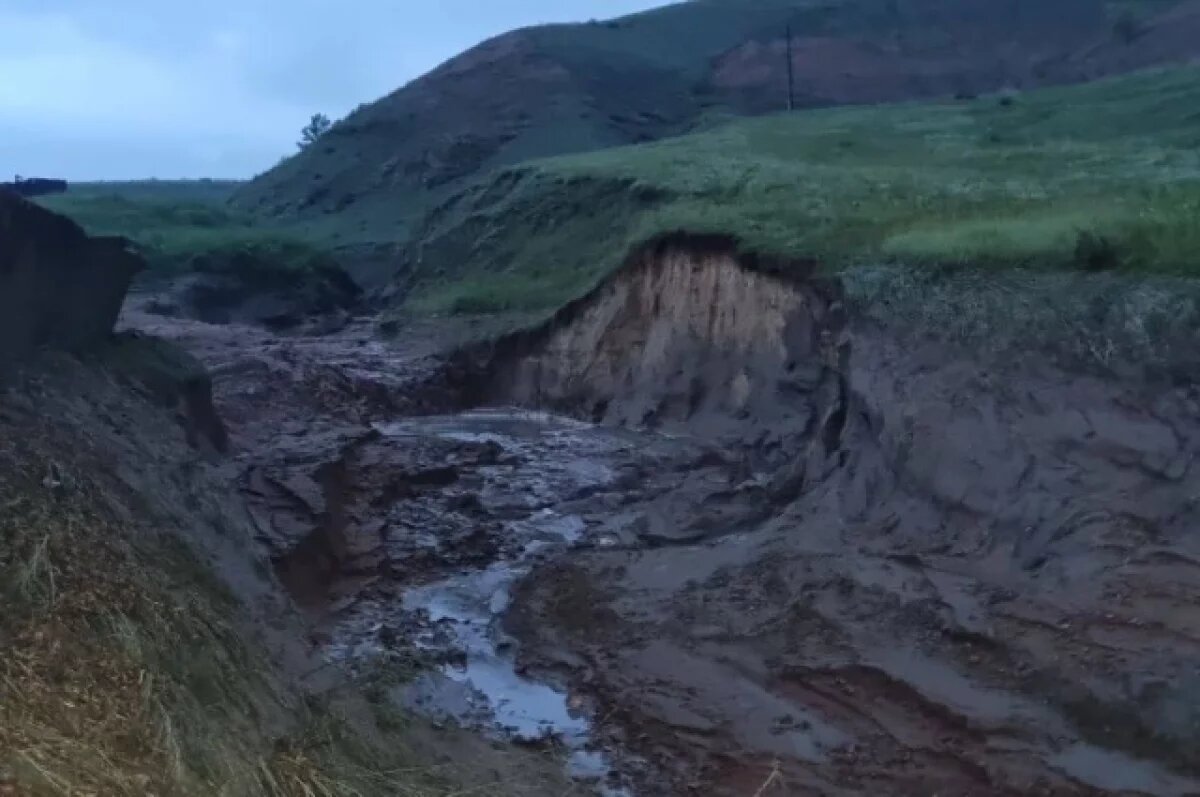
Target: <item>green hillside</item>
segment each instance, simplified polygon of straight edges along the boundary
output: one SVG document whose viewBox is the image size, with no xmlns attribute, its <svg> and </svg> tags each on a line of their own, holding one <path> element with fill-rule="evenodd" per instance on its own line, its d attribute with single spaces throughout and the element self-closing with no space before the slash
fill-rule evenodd
<svg viewBox="0 0 1200 797">
<path fill-rule="evenodd" d="M 685 132 L 707 105 L 701 86 L 707 61 L 755 33 L 779 29 L 795 14 L 812 14 L 813 0 L 770 0 L 738 3 L 725 0 L 696 0 L 608 22 L 548 26 L 512 32 L 472 50 L 375 103 L 363 107 L 335 126 L 322 141 L 259 177 L 237 195 L 238 205 L 271 217 L 315 221 L 336 242 L 398 240 L 426 208 L 470 178 L 489 169 L 537 157 L 613 147 Z"/>
<path fill-rule="evenodd" d="M 115 197 L 131 201 L 150 201 L 201 204 L 224 204 L 243 185 L 244 181 L 223 179 L 162 180 L 155 179 L 138 180 L 82 182 L 71 182 L 67 194 L 49 198 L 53 201 Z"/>
<path fill-rule="evenodd" d="M 309 233 L 342 250 L 369 249 L 405 240 L 424 214 L 484 174 L 531 159 L 612 148 L 708 129 L 732 117 L 778 110 L 786 105 L 785 31 L 790 27 L 796 40 L 797 102 L 802 107 L 903 100 L 993 91 L 1005 86 L 1080 80 L 1109 69 L 1106 63 L 1089 64 L 1087 75 L 1074 70 L 1068 54 L 1112 35 L 1112 8 L 1102 0 L 961 0 L 950 5 L 941 0 L 693 0 L 611 21 L 537 27 L 511 32 L 470 50 L 377 102 L 360 107 L 312 146 L 250 182 L 235 194 L 236 206 L 261 218 L 303 225 Z"/>
<path fill-rule="evenodd" d="M 821 110 L 743 121 L 699 134 L 644 145 L 545 160 L 504 169 L 460 192 L 429 215 L 406 253 L 408 271 L 395 290 L 411 313 L 550 309 L 579 294 L 618 264 L 632 245 L 667 230 L 709 231 L 736 235 L 752 250 L 788 256 L 818 258 L 832 269 L 879 263 L 1105 270 L 1174 275 L 1200 274 L 1200 68 L 1147 72 L 1076 87 L 982 97 L 972 101 Z"/>
<path fill-rule="evenodd" d="M 301 231 L 266 224 L 228 206 L 228 200 L 242 183 L 235 181 L 209 180 L 169 181 L 148 180 L 72 184 L 67 193 L 40 197 L 35 201 L 51 210 L 70 217 L 92 235 L 124 236 L 134 242 L 146 259 L 150 277 L 170 277 L 191 269 L 199 257 L 222 262 L 239 253 L 250 253 L 261 267 L 273 269 L 302 269 L 330 264 L 331 256 L 324 248 L 313 245 Z"/>
</svg>

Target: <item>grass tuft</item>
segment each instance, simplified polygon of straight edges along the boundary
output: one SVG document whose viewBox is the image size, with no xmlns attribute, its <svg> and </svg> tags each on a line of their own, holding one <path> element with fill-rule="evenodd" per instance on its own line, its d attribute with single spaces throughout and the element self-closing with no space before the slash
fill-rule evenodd
<svg viewBox="0 0 1200 797">
<path fill-rule="evenodd" d="M 307 705 L 277 681 L 272 663 L 234 627 L 235 612 L 245 611 L 178 539 L 131 526 L 131 517 L 113 503 L 121 500 L 96 474 L 106 467 L 89 458 L 85 446 L 65 447 L 55 430 L 64 420 L 27 419 L 20 435 L 0 435 L 0 593 L 5 605 L 0 617 L 0 794 L 142 796 L 146 795 L 380 797 L 387 795 L 430 797 L 452 793 L 441 780 L 414 762 L 397 737 L 366 737 L 327 701 Z"/>
</svg>

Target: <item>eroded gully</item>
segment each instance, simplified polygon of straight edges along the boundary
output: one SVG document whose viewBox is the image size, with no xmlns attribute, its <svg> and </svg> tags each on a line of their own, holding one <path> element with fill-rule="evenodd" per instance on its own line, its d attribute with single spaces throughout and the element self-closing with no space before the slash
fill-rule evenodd
<svg viewBox="0 0 1200 797">
<path fill-rule="evenodd" d="M 450 485 L 407 500 L 385 510 L 395 557 L 412 559 L 415 547 L 432 564 L 399 593 L 366 595 L 332 625 L 328 654 L 339 661 L 373 661 L 402 639 L 414 644 L 436 667 L 393 689 L 395 699 L 411 709 L 526 744 L 541 744 L 562 750 L 571 776 L 605 794 L 630 794 L 632 786 L 622 773 L 639 764 L 631 757 L 618 762 L 618 749 L 593 728 L 594 702 L 566 680 L 530 671 L 518 656 L 519 644 L 503 625 L 516 583 L 542 564 L 584 549 L 614 550 L 636 543 L 619 519 L 621 510 L 671 488 L 672 465 L 698 449 L 686 440 L 603 428 L 551 415 L 514 409 L 484 409 L 454 415 L 411 418 L 377 425 L 381 435 L 412 448 L 457 452 L 447 459 L 470 463 Z M 489 552 L 472 563 L 462 562 L 462 544 L 475 554 Z M 462 531 L 467 527 L 486 530 L 486 539 Z"/>
<path fill-rule="evenodd" d="M 394 349 L 355 329 L 320 338 L 275 339 L 258 331 L 139 319 L 146 329 L 181 341 L 214 369 L 217 402 L 240 453 L 230 467 L 291 594 L 322 621 L 313 641 L 334 661 L 366 669 L 382 659 L 415 664 L 416 679 L 394 686 L 391 697 L 411 709 L 559 752 L 586 787 L 642 796 L 787 794 L 1200 795 L 1200 613 L 1200 543 L 1196 538 L 1200 396 L 1184 388 L 1164 392 L 1054 372 L 1010 374 L 999 383 L 980 365 L 939 352 L 918 353 L 863 334 L 852 357 L 838 341 L 835 302 L 821 294 L 746 274 L 728 254 L 696 256 L 686 250 L 603 290 L 514 368 L 505 392 L 526 405 L 567 399 L 610 421 L 598 426 L 524 411 L 463 409 L 417 335 Z M 701 438 L 630 430 L 674 415 L 707 432 Z"/>
</svg>

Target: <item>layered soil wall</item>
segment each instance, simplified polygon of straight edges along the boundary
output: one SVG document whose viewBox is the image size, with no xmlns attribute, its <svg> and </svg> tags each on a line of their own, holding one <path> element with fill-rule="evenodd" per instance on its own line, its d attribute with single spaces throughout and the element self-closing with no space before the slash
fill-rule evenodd
<svg viewBox="0 0 1200 797">
<path fill-rule="evenodd" d="M 841 372 L 849 354 L 845 315 L 836 284 L 812 279 L 811 265 L 767 263 L 740 253 L 734 240 L 717 236 L 672 235 L 651 242 L 635 251 L 617 274 L 538 328 L 503 339 L 495 348 L 486 391 L 488 400 L 551 408 L 599 421 L 641 427 L 667 427 L 686 424 L 715 436 L 754 440 L 768 428 L 812 429 L 837 411 Z"/>
</svg>

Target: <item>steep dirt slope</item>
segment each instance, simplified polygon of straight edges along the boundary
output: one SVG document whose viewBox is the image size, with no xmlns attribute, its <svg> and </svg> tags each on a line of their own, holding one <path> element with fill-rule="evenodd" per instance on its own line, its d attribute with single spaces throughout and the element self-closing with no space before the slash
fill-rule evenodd
<svg viewBox="0 0 1200 797">
<path fill-rule="evenodd" d="M 1195 378 L 1170 385 L 1092 376 L 983 356 L 878 327 L 846 307 L 833 287 L 765 276 L 719 239 L 674 239 L 649 248 L 607 283 L 537 331 L 510 339 L 493 352 L 491 393 L 498 400 L 561 408 L 719 444 L 720 453 L 695 472 L 690 490 L 640 503 L 626 496 L 612 502 L 633 539 L 534 571 L 518 592 L 507 625 L 523 640 L 522 660 L 533 671 L 557 674 L 596 699 L 616 738 L 670 772 L 669 785 L 648 780 L 645 794 L 748 794 L 767 781 L 781 794 L 1194 794 L 1200 786 L 1196 656 L 1199 649 L 1200 543 L 1196 537 L 1200 400 Z"/>
<path fill-rule="evenodd" d="M 113 238 L 90 238 L 70 220 L 49 212 L 11 193 L 0 189 L 0 372 L 44 344 L 65 348 L 81 348 L 101 342 L 111 333 L 126 292 L 135 274 L 144 267 L 142 261 L 127 250 L 127 242 Z"/>
<path fill-rule="evenodd" d="M 1078 50 L 1098 47 L 1115 35 L 1101 0 L 1017 0 L 1000 4 L 975 0 L 951 4 L 926 0 L 861 0 L 832 4 L 801 0 L 697 0 L 605 23 L 552 26 L 515 31 L 477 46 L 390 95 L 351 114 L 318 143 L 251 182 L 236 194 L 236 203 L 263 215 L 285 219 L 328 220 L 315 229 L 342 243 L 359 243 L 363 257 L 386 258 L 386 253 L 365 245 L 399 241 L 421 212 L 468 179 L 495 167 L 537 157 L 605 148 L 677 134 L 732 113 L 757 113 L 784 108 L 786 73 L 782 32 L 791 24 L 796 40 L 797 95 L 800 106 L 887 101 L 993 90 L 1090 76 L 1092 68 L 1051 68 Z M 1179 57 L 1189 49 L 1145 37 L 1134 59 L 1119 48 L 1099 57 L 1109 70 Z"/>
<path fill-rule="evenodd" d="M 597 420 L 636 426 L 699 420 L 711 433 L 724 423 L 753 417 L 764 423 L 784 422 L 779 413 L 790 413 L 770 387 L 791 377 L 799 385 L 815 378 L 811 362 L 802 362 L 792 349 L 815 361 L 837 366 L 840 309 L 816 283 L 790 286 L 767 274 L 729 266 L 733 242 L 718 236 L 669 236 L 641 247 L 617 276 L 608 280 L 603 287 L 560 312 L 548 326 L 501 341 L 498 358 L 518 357 L 490 389 L 494 398 L 524 405 L 550 405 Z M 537 356 L 521 359 L 515 353 L 532 345 Z"/>
<path fill-rule="evenodd" d="M 226 426 L 213 402 L 213 383 L 201 363 L 168 343 L 132 332 L 112 333 L 128 282 L 140 262 L 118 242 L 89 240 L 72 222 L 25 203 L 0 196 L 0 310 L 4 310 L 0 391 L 0 794 L 359 796 L 404 794 L 425 797 L 475 790 L 491 794 L 561 794 L 565 788 L 555 760 L 505 749 L 477 736 L 437 733 L 426 724 L 399 721 L 398 711 L 381 694 L 396 671 L 378 660 L 357 676 L 331 665 L 313 645 L 311 619 L 301 615 L 271 566 L 274 553 L 238 485 L 238 458 L 273 451 L 281 417 L 306 417 L 290 400 L 320 401 L 293 362 L 267 374 L 274 380 L 235 374 L 239 389 L 263 397 Z M 356 383 L 328 358 L 317 366 L 328 383 L 344 388 L 337 403 L 352 416 Z M 211 328 L 240 338 L 247 357 L 264 354 L 262 330 Z"/>
</svg>

